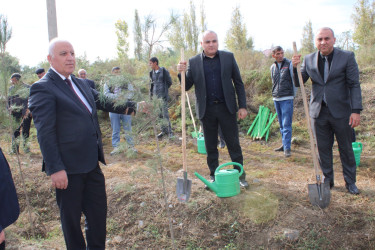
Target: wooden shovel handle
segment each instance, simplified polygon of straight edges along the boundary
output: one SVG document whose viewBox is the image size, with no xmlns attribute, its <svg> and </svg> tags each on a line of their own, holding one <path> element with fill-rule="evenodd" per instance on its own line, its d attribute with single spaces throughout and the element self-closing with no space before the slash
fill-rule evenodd
<svg viewBox="0 0 375 250">
<path fill-rule="evenodd" d="M 189 109 L 192 120 L 193 121 L 194 131 L 197 132 L 196 127 L 195 121 L 192 111 L 189 99 L 188 93 L 186 91 L 186 96 Z"/>
<path fill-rule="evenodd" d="M 317 149 L 317 145 L 315 137 L 314 137 L 310 121 L 309 109 L 308 106 L 306 94 L 305 90 L 302 76 L 300 66 L 300 62 L 296 67 L 298 75 L 299 83 L 300 85 L 303 102 L 306 119 L 306 121 L 308 129 L 310 142 L 311 152 L 312 157 L 316 176 L 320 175 L 319 174 L 319 167 L 318 155 L 319 153 Z M 296 42 L 293 42 L 294 55 L 296 56 L 298 54 L 296 44 Z"/>
<path fill-rule="evenodd" d="M 185 87 L 185 71 L 182 71 L 181 74 L 181 106 L 182 126 L 182 155 L 183 167 L 183 171 L 187 172 L 186 155 L 186 120 L 185 101 L 185 92 L 186 94 Z M 185 49 L 181 48 L 181 60 L 183 63 L 184 59 L 184 50 Z"/>
</svg>

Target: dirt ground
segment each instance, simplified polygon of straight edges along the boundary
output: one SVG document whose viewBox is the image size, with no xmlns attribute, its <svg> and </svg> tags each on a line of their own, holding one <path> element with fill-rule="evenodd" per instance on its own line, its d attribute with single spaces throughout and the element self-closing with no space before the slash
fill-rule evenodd
<svg viewBox="0 0 375 250">
<path fill-rule="evenodd" d="M 192 181 L 191 197 L 187 203 L 179 202 L 176 195 L 176 179 L 182 176 L 181 142 L 177 137 L 173 140 L 164 139 L 160 141 L 161 158 L 157 157 L 156 143 L 152 136 L 145 137 L 137 143 L 138 155 L 127 152 L 114 156 L 108 155 L 111 150 L 109 121 L 102 123 L 107 164 L 101 166 L 105 175 L 108 200 L 107 241 L 107 249 L 166 249 L 170 248 L 185 249 L 375 249 L 375 169 L 373 119 L 374 104 L 372 99 L 373 87 L 370 83 L 362 86 L 364 98 L 364 108 L 369 111 L 363 114 L 362 127 L 358 129 L 358 139 L 365 146 L 361 156 L 361 163 L 357 170 L 357 185 L 361 192 L 360 196 L 351 195 L 346 190 L 337 145 L 334 146 L 335 187 L 331 191 L 331 201 L 329 206 L 323 210 L 310 204 L 308 197 L 307 184 L 316 183 L 308 142 L 303 131 L 304 123 L 297 113 L 294 123 L 296 133 L 300 138 L 292 147 L 292 157 L 286 159 L 282 153 L 272 151 L 281 142 L 274 126 L 269 142 L 253 141 L 245 135 L 241 134 L 241 143 L 245 160 L 244 165 L 250 186 L 248 190 L 242 189 L 239 195 L 229 198 L 218 198 L 214 193 L 204 189 L 204 184 L 194 176 L 195 170 L 207 178 L 208 172 L 205 155 L 197 153 L 197 147 L 193 139 L 189 138 L 187 149 L 187 161 L 189 177 Z M 50 185 L 50 181 L 41 170 L 42 159 L 36 139 L 36 133 L 34 128 L 31 138 L 31 154 L 24 154 L 22 150 L 19 157 L 25 184 L 23 188 L 17 156 L 7 154 L 9 147 L 9 138 L 2 133 L 0 142 L 10 164 L 16 185 L 22 212 L 17 222 L 6 230 L 8 249 L 65 249 L 54 192 Z M 220 163 L 230 162 L 226 147 L 220 150 Z M 162 160 L 166 194 L 164 192 L 159 160 Z M 30 211 L 27 207 L 24 189 L 26 189 L 31 205 Z M 31 216 L 34 230 L 31 230 L 29 216 Z"/>
</svg>

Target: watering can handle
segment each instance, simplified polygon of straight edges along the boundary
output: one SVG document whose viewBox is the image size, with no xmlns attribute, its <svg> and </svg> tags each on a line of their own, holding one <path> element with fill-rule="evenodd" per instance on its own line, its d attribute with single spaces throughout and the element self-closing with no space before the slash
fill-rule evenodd
<svg viewBox="0 0 375 250">
<path fill-rule="evenodd" d="M 229 165 L 235 165 L 240 167 L 241 169 L 241 170 L 239 174 L 240 177 L 243 173 L 243 167 L 240 163 L 234 162 L 227 162 L 229 163 L 225 163 L 221 165 L 215 170 L 215 174 L 222 168 Z"/>
</svg>

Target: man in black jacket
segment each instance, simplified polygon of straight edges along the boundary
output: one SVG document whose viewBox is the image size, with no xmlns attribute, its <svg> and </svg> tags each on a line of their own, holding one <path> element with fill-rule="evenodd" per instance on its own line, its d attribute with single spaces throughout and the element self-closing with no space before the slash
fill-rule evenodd
<svg viewBox="0 0 375 250">
<path fill-rule="evenodd" d="M 9 165 L 0 147 L 0 250 L 5 250 L 5 236 L 4 229 L 8 226 L 16 221 L 20 213 L 20 210 L 18 200 Z"/>
<path fill-rule="evenodd" d="M 158 138 L 162 138 L 164 135 L 168 135 L 171 139 L 173 136 L 173 134 L 169 117 L 168 108 L 168 100 L 169 96 L 168 94 L 168 90 L 172 84 L 171 76 L 168 71 L 163 67 L 159 67 L 159 62 L 156 57 L 152 57 L 149 61 L 149 66 L 153 69 L 149 72 L 151 85 L 150 86 L 150 97 L 156 96 L 158 98 L 162 99 L 163 102 L 162 111 L 160 116 L 164 118 L 165 123 L 162 127 L 162 131 L 158 134 Z"/>
<path fill-rule="evenodd" d="M 207 163 L 210 170 L 210 176 L 212 181 L 216 180 L 214 174 L 216 169 L 219 165 L 217 143 L 218 145 L 218 126 L 220 125 L 232 161 L 243 165 L 243 158 L 242 151 L 239 140 L 239 132 L 237 123 L 237 119 L 243 119 L 247 116 L 246 103 L 246 95 L 239 69 L 233 54 L 229 52 L 218 50 L 218 39 L 217 34 L 213 31 L 205 31 L 202 36 L 201 44 L 203 52 L 189 59 L 189 64 L 186 73 L 186 90 L 189 90 L 194 84 L 195 88 L 197 115 L 201 121 L 203 126 L 207 156 Z M 245 170 L 240 179 L 240 185 L 246 188 L 249 186 L 246 180 Z M 177 68 L 179 72 L 186 71 L 186 62 L 180 62 Z M 236 170 L 239 167 L 235 166 Z"/>
<path fill-rule="evenodd" d="M 95 89 L 91 89 L 86 83 L 72 75 L 75 69 L 75 54 L 72 44 L 65 40 L 55 39 L 50 42 L 48 60 L 51 67 L 43 78 L 32 85 L 30 92 L 29 107 L 33 115 L 39 143 L 43 158 L 43 169 L 51 179 L 52 185 L 56 190 L 56 199 L 60 212 L 61 222 L 67 249 L 86 249 L 87 241 L 87 249 L 105 249 L 107 203 L 104 176 L 99 165 L 99 161 L 105 164 L 101 134 L 97 113 L 97 109 L 114 112 L 130 114 L 135 113 L 135 103 L 129 101 L 123 106 L 114 107 L 112 101 L 100 101 L 99 94 Z M 83 236 L 81 228 L 81 213 L 85 215 L 86 225 L 86 243 Z"/>
<path fill-rule="evenodd" d="M 275 60 L 270 69 L 271 70 L 272 86 L 272 93 L 274 104 L 278 117 L 280 127 L 280 131 L 282 138 L 282 145 L 278 148 L 274 151 L 284 151 L 285 157 L 290 157 L 291 155 L 292 122 L 293 114 L 294 87 L 293 80 L 293 66 L 290 60 L 284 58 L 284 52 L 281 46 L 276 46 L 272 51 L 272 56 Z"/>
</svg>

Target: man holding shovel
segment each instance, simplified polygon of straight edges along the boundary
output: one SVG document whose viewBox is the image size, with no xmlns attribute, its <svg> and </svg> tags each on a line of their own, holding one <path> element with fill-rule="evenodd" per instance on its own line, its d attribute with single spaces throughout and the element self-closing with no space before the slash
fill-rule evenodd
<svg viewBox="0 0 375 250">
<path fill-rule="evenodd" d="M 243 165 L 243 157 L 239 139 L 236 112 L 239 119 L 243 119 L 247 116 L 246 105 L 246 94 L 237 63 L 232 53 L 218 50 L 218 38 L 216 33 L 212 31 L 205 31 L 202 36 L 201 44 L 203 52 L 189 59 L 189 65 L 183 61 L 179 63 L 177 68 L 179 72 L 186 71 L 186 90 L 189 90 L 194 84 L 196 98 L 197 116 L 201 121 L 203 126 L 207 156 L 207 163 L 210 170 L 211 181 L 215 180 L 214 172 L 219 165 L 217 144 L 218 142 L 218 127 L 220 124 L 232 162 L 236 162 Z M 241 186 L 246 188 L 249 186 L 246 180 L 245 171 L 240 178 L 240 182 Z"/>
<path fill-rule="evenodd" d="M 312 82 L 312 87 L 310 105 L 310 114 L 312 127 L 317 141 L 317 145 L 320 158 L 320 165 L 325 178 L 325 182 L 329 182 L 331 189 L 334 185 L 334 180 L 332 150 L 335 135 L 338 143 L 340 155 L 346 187 L 351 194 L 360 194 L 356 184 L 356 166 L 355 159 L 352 147 L 352 129 L 360 124 L 360 112 L 362 109 L 362 100 L 358 66 L 353 52 L 341 50 L 334 47 L 336 39 L 331 28 L 325 27 L 318 30 L 315 39 L 315 44 L 318 51 L 305 56 L 304 62 L 301 66 L 301 72 L 304 83 L 310 78 Z M 293 56 L 292 62 L 294 69 L 300 61 L 300 55 Z M 296 86 L 299 86 L 299 82 L 295 68 L 294 70 L 294 79 Z"/>
</svg>

